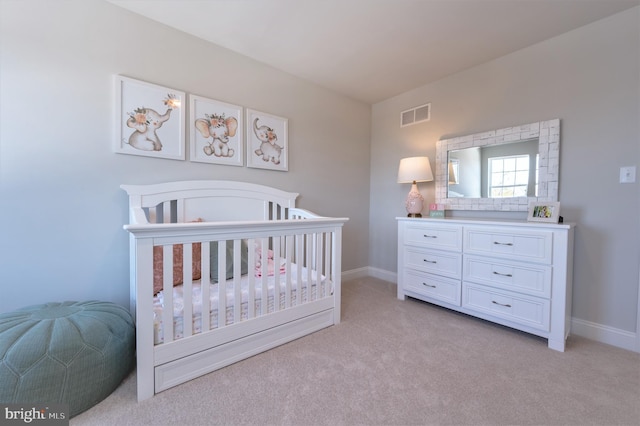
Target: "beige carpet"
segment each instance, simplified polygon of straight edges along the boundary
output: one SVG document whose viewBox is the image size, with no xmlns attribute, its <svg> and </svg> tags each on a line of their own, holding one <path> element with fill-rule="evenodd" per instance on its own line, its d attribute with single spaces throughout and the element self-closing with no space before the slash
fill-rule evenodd
<svg viewBox="0 0 640 426">
<path fill-rule="evenodd" d="M 342 323 L 166 391 L 140 403 L 136 403 L 135 372 L 106 400 L 71 420 L 71 425 L 337 425 L 427 425 L 431 424 L 468 425 L 640 425 L 640 354 L 571 336 L 565 354 L 548 349 L 545 340 L 411 299 L 403 302 L 395 298 L 395 284 L 370 278 L 343 283 Z"/>
</svg>

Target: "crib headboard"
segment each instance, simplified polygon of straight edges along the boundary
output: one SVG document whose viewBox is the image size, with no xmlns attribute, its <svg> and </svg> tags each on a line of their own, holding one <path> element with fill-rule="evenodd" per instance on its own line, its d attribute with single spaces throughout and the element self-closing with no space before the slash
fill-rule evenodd
<svg viewBox="0 0 640 426">
<path fill-rule="evenodd" d="M 201 219 L 207 222 L 231 221 L 275 220 L 288 218 L 288 208 L 295 208 L 295 201 L 298 195 L 262 185 L 244 182 L 217 180 L 203 180 L 199 181 L 182 181 L 143 185 L 120 185 L 129 194 L 130 224 L 155 223 L 175 223 L 188 222 Z"/>
</svg>

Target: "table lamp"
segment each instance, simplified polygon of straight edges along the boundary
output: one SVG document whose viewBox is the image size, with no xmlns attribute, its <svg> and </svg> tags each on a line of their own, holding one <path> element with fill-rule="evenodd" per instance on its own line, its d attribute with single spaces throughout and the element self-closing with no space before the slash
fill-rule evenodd
<svg viewBox="0 0 640 426">
<path fill-rule="evenodd" d="M 417 182 L 422 182 L 433 181 L 433 176 L 429 160 L 429 157 L 411 157 L 401 159 L 398 171 L 397 183 L 413 183 L 406 200 L 406 209 L 408 213 L 408 217 L 422 217 L 421 212 L 423 209 L 424 199 L 418 190 L 417 186 Z"/>
</svg>

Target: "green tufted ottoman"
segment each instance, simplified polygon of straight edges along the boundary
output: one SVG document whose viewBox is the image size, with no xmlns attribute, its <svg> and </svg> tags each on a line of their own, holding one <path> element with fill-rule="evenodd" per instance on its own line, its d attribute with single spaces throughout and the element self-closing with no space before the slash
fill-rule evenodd
<svg viewBox="0 0 640 426">
<path fill-rule="evenodd" d="M 101 401 L 117 387 L 133 368 L 135 355 L 135 331 L 132 317 L 126 309 L 110 302 L 91 301 L 77 302 L 51 303 L 27 307 L 10 313 L 0 314 L 0 403 L 69 403 L 69 415 L 73 417 Z"/>
</svg>

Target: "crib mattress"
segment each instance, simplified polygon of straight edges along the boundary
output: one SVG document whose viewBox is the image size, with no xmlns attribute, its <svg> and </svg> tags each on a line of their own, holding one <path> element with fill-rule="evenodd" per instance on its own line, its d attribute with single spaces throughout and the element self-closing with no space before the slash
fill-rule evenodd
<svg viewBox="0 0 640 426">
<path fill-rule="evenodd" d="M 318 275 L 316 271 L 311 271 L 311 284 L 309 285 L 307 268 L 301 267 L 301 297 L 298 299 L 297 265 L 291 264 L 291 286 L 289 306 L 293 306 L 333 294 L 333 284 L 321 274 L 318 285 Z M 278 299 L 278 309 L 284 309 L 286 305 L 286 297 L 287 273 L 279 274 L 279 281 L 277 285 L 275 276 L 264 277 L 267 285 L 266 312 L 270 313 L 274 311 L 274 290 L 279 286 Z M 183 285 L 173 287 L 173 329 L 174 341 L 184 337 L 184 290 Z M 193 334 L 202 333 L 202 281 L 193 281 L 192 290 L 192 326 Z M 165 329 L 162 318 L 165 304 L 163 290 L 154 297 L 154 344 L 160 344 L 164 342 Z M 224 325 L 234 324 L 235 319 L 235 301 L 236 295 L 234 279 L 226 281 Z M 210 310 L 209 314 L 211 330 L 219 327 L 220 316 L 218 312 L 219 300 L 219 283 L 209 283 L 210 299 Z M 248 275 L 243 275 L 240 280 L 240 321 L 249 319 L 249 308 L 250 292 Z M 256 317 L 261 315 L 263 300 L 263 286 L 262 277 L 255 277 L 254 284 L 254 312 Z"/>
</svg>

